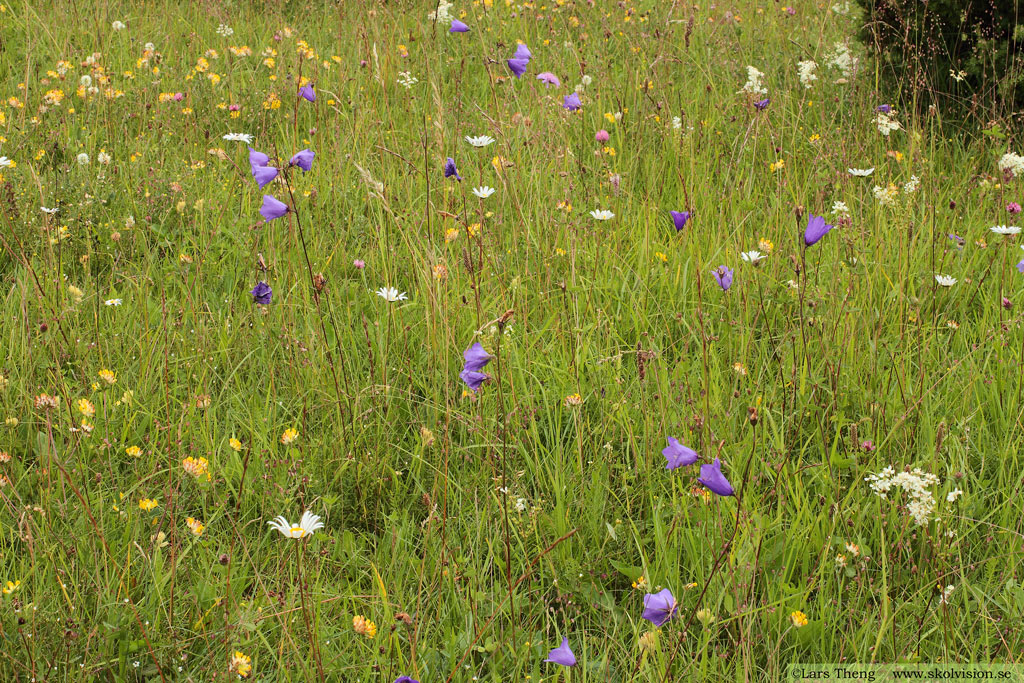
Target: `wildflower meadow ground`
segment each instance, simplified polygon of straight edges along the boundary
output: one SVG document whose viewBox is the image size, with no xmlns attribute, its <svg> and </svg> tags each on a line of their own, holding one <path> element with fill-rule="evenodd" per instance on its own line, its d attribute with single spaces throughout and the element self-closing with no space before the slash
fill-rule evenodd
<svg viewBox="0 0 1024 683">
<path fill-rule="evenodd" d="M 1023 605 L 1024 253 L 1018 222 L 1024 190 L 1024 147 L 1001 122 L 945 120 L 906 79 L 884 78 L 855 36 L 864 19 L 852 2 L 598 0 L 236 1 L 0 0 L 0 641 L 0 681 L 564 681 L 781 680 L 794 663 L 1007 663 L 1021 658 Z"/>
</svg>

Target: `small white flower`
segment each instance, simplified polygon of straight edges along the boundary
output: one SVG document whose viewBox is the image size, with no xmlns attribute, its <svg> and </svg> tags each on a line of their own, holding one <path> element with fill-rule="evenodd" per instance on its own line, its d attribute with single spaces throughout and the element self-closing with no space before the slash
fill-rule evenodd
<svg viewBox="0 0 1024 683">
<path fill-rule="evenodd" d="M 374 293 L 390 302 L 402 301 L 408 299 L 406 292 L 399 292 L 395 287 L 382 287 Z"/>
<path fill-rule="evenodd" d="M 284 516 L 280 516 L 269 522 L 268 525 L 277 530 L 287 538 L 300 539 L 312 534 L 324 526 L 319 516 L 306 510 L 298 523 L 294 525 L 290 524 Z"/>
<path fill-rule="evenodd" d="M 591 84 L 593 79 L 590 75 L 583 75 L 581 78 L 581 84 L 585 86 L 587 86 Z"/>
<path fill-rule="evenodd" d="M 227 141 L 236 141 L 243 142 L 247 144 L 252 144 L 252 137 L 250 134 L 242 133 L 228 133 L 224 135 L 221 138 Z"/>
<path fill-rule="evenodd" d="M 0 168 L 6 167 L 10 167 L 13 162 L 8 157 L 4 156 L 0 156 Z"/>
<path fill-rule="evenodd" d="M 946 498 L 947 502 L 954 503 L 963 493 L 963 491 L 957 488 L 947 494 Z"/>
<path fill-rule="evenodd" d="M 479 198 L 485 199 L 492 195 L 496 191 L 494 188 L 487 186 L 483 186 L 479 187 L 472 188 L 472 193 Z"/>
<path fill-rule="evenodd" d="M 947 275 L 936 274 L 935 277 L 936 282 L 941 286 L 946 287 L 951 287 L 957 283 L 957 279 Z"/>
<path fill-rule="evenodd" d="M 81 166 L 88 165 L 90 162 L 90 158 L 88 154 L 83 152 L 77 155 L 76 159 L 77 163 Z"/>
<path fill-rule="evenodd" d="M 407 89 L 411 89 L 412 86 L 418 83 L 418 79 L 410 74 L 412 73 L 407 71 L 405 72 L 399 72 L 399 78 L 395 81 Z"/>
<path fill-rule="evenodd" d="M 126 28 L 126 26 L 122 21 L 117 20 L 112 22 L 111 26 L 114 31 L 120 31 Z"/>
<path fill-rule="evenodd" d="M 752 264 L 756 266 L 761 261 L 766 258 L 766 255 L 756 250 L 753 250 L 741 253 L 741 257 L 744 261 Z"/>
<path fill-rule="evenodd" d="M 105 306 L 122 306 L 122 299 L 118 298 L 110 299 L 104 301 Z"/>
<path fill-rule="evenodd" d="M 906 182 L 903 186 L 903 192 L 909 194 L 915 192 L 918 188 L 920 184 L 920 179 L 916 175 L 912 175 L 909 181 Z"/>
<path fill-rule="evenodd" d="M 845 202 L 836 200 L 833 204 L 832 209 L 831 208 L 833 214 L 840 217 L 849 216 L 850 210 L 848 206 Z"/>
<path fill-rule="evenodd" d="M 104 151 L 102 151 L 97 155 L 97 160 L 100 164 L 107 165 L 112 162 L 112 156 Z"/>
<path fill-rule="evenodd" d="M 991 232 L 1005 236 L 1015 235 L 1021 232 L 1021 227 L 1017 226 L 998 225 L 990 228 Z"/>
<path fill-rule="evenodd" d="M 606 221 L 614 218 L 615 214 L 608 210 L 602 210 L 594 210 L 589 213 L 595 220 Z"/>
<path fill-rule="evenodd" d="M 232 28 L 225 24 L 219 24 L 219 25 L 216 31 L 219 36 L 226 37 L 232 36 L 234 32 Z"/>
<path fill-rule="evenodd" d="M 49 208 L 42 206 L 41 205 L 41 210 L 45 213 L 50 215 L 55 214 L 61 209 L 57 208 Z"/>
<path fill-rule="evenodd" d="M 871 175 L 875 169 L 874 167 L 866 169 L 848 168 L 848 173 L 853 176 L 860 177 L 867 177 Z"/>
<path fill-rule="evenodd" d="M 86 74 L 80 77 L 79 84 L 83 87 L 89 88 L 92 84 L 92 80 L 91 76 Z"/>
<path fill-rule="evenodd" d="M 476 137 L 466 136 L 465 139 L 469 144 L 475 147 L 485 147 L 495 142 L 496 140 L 486 135 L 481 135 Z"/>
</svg>

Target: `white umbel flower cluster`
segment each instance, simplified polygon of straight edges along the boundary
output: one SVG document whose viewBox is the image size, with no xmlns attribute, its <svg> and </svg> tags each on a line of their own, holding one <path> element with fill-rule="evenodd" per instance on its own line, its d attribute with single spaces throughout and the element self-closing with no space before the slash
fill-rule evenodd
<svg viewBox="0 0 1024 683">
<path fill-rule="evenodd" d="M 936 501 L 930 487 L 939 485 L 940 481 L 937 475 L 916 468 L 909 472 L 903 471 L 896 473 L 892 466 L 888 466 L 879 473 L 868 475 L 865 480 L 876 495 L 886 500 L 890 491 L 902 489 L 910 498 L 906 507 L 916 523 L 923 526 L 935 517 Z"/>
<path fill-rule="evenodd" d="M 891 183 L 886 186 L 873 186 L 872 193 L 881 205 L 885 206 L 893 204 L 898 197 L 899 193 L 898 187 Z"/>
<path fill-rule="evenodd" d="M 999 170 L 1005 174 L 1008 174 L 1014 177 L 1021 175 L 1024 171 L 1024 157 L 1011 152 L 1008 152 L 1001 157 L 998 163 Z"/>
<path fill-rule="evenodd" d="M 428 14 L 428 20 L 443 23 L 448 21 L 452 18 L 450 13 L 453 3 L 446 0 L 440 0 L 436 7 L 436 11 L 433 11 Z"/>
<path fill-rule="evenodd" d="M 757 95 L 763 95 L 768 93 L 767 89 L 763 84 L 764 74 L 754 67 L 748 65 L 747 70 L 748 80 L 739 93 L 747 93 Z"/>
<path fill-rule="evenodd" d="M 858 58 L 851 53 L 849 47 L 846 43 L 838 42 L 834 44 L 834 52 L 828 56 L 828 60 L 827 64 L 840 72 L 843 78 L 849 78 L 853 75 L 858 63 Z"/>
<path fill-rule="evenodd" d="M 876 127 L 883 136 L 888 137 L 892 132 L 901 128 L 900 123 L 894 119 L 888 114 L 884 112 L 879 112 L 876 117 L 875 120 Z"/>
<path fill-rule="evenodd" d="M 817 76 L 814 72 L 818 65 L 812 60 L 798 62 L 798 77 L 801 83 L 806 89 L 810 89 L 814 81 L 817 80 Z"/>
</svg>

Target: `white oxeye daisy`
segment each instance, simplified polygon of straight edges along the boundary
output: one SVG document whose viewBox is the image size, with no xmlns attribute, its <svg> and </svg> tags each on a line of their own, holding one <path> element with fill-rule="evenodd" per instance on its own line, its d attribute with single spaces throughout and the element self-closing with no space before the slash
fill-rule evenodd
<svg viewBox="0 0 1024 683">
<path fill-rule="evenodd" d="M 228 133 L 224 135 L 221 138 L 227 141 L 236 141 L 243 142 L 247 144 L 252 144 L 252 137 L 250 134 L 240 133 Z"/>
<path fill-rule="evenodd" d="M 488 186 L 482 186 L 480 187 L 476 187 L 472 189 L 472 193 L 479 198 L 485 199 L 493 194 L 496 190 Z"/>
<path fill-rule="evenodd" d="M 848 168 L 848 174 L 859 177 L 867 177 L 871 175 L 875 169 L 874 167 L 866 169 Z"/>
<path fill-rule="evenodd" d="M 606 221 L 614 218 L 615 214 L 608 210 L 594 210 L 589 213 L 595 220 Z"/>
<path fill-rule="evenodd" d="M 395 287 L 382 287 L 374 293 L 390 302 L 400 301 L 408 299 L 406 292 L 399 292 Z"/>
<path fill-rule="evenodd" d="M 465 139 L 469 144 L 475 147 L 485 147 L 495 142 L 496 140 L 486 135 L 472 137 L 467 135 Z"/>
<path fill-rule="evenodd" d="M 935 277 L 936 282 L 941 286 L 946 287 L 951 287 L 957 283 L 957 279 L 947 275 L 936 274 Z"/>
<path fill-rule="evenodd" d="M 109 299 L 104 301 L 104 305 L 109 306 L 122 306 L 122 299 L 118 298 L 113 299 Z"/>
<path fill-rule="evenodd" d="M 741 257 L 743 260 L 756 266 L 761 261 L 767 257 L 760 252 L 755 250 L 745 252 L 741 253 Z"/>
<path fill-rule="evenodd" d="M 42 211 L 43 212 L 47 214 L 54 214 L 58 213 L 60 209 L 58 208 L 50 208 L 42 206 L 40 207 Z"/>
<path fill-rule="evenodd" d="M 13 162 L 8 157 L 4 156 L 0 156 L 0 168 L 6 167 L 10 167 Z"/>
<path fill-rule="evenodd" d="M 298 523 L 294 525 L 290 524 L 284 516 L 280 516 L 269 522 L 268 525 L 277 530 L 287 538 L 300 539 L 312 534 L 324 526 L 319 516 L 306 510 Z"/>
<path fill-rule="evenodd" d="M 990 228 L 991 232 L 1005 236 L 1015 235 L 1021 232 L 1021 227 L 1017 226 L 998 225 Z"/>
</svg>

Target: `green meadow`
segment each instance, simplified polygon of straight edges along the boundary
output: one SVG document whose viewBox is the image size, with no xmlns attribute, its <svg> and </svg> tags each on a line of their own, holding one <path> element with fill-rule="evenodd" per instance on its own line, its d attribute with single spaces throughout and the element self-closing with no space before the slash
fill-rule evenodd
<svg viewBox="0 0 1024 683">
<path fill-rule="evenodd" d="M 908 76 L 886 74 L 854 37 L 865 20 L 856 3 L 749 0 L 713 4 L 645 0 L 267 1 L 0 0 L 0 679 L 7 681 L 421 681 L 778 681 L 791 663 L 1015 663 L 1021 658 L 1024 554 L 1021 445 L 1024 435 L 1023 241 L 1013 228 L 1024 197 L 1024 149 L 1005 120 L 947 119 Z M 567 637 L 576 665 L 545 662 Z"/>
</svg>

